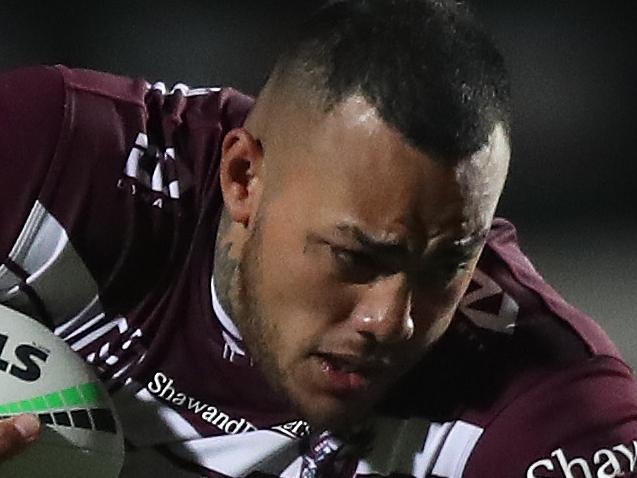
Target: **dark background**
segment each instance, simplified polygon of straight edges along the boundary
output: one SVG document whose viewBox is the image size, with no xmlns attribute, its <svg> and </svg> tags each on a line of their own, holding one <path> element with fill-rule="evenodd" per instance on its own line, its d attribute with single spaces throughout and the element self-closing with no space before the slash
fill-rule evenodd
<svg viewBox="0 0 637 478">
<path fill-rule="evenodd" d="M 634 323 L 637 309 L 637 214 L 635 207 L 637 166 L 633 150 L 636 73 L 636 17 L 630 1 L 540 0 L 476 0 L 468 2 L 499 43 L 512 73 L 515 110 L 512 171 L 498 212 L 518 225 L 521 243 L 545 277 L 568 299 L 602 323 L 632 363 L 637 367 L 637 327 Z M 319 4 L 315 1 L 201 1 L 80 1 L 30 3 L 0 0 L 0 70 L 36 63 L 59 63 L 108 71 L 171 84 L 180 81 L 193 86 L 230 85 L 256 94 L 292 26 Z"/>
</svg>

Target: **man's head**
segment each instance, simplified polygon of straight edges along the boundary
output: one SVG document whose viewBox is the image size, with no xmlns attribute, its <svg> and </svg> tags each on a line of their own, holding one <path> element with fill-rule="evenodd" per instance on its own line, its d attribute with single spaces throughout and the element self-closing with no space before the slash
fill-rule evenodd
<svg viewBox="0 0 637 478">
<path fill-rule="evenodd" d="M 364 418 L 400 376 L 411 368 L 446 330 L 473 271 L 502 189 L 508 162 L 508 86 L 501 56 L 464 11 L 453 3 L 434 0 L 359 0 L 334 3 L 311 18 L 277 64 L 243 129 L 232 130 L 224 140 L 221 176 L 228 225 L 220 234 L 220 247 L 230 242 L 229 258 L 237 261 L 230 294 L 233 316 L 251 352 L 272 384 L 314 425 L 340 430 Z"/>
</svg>

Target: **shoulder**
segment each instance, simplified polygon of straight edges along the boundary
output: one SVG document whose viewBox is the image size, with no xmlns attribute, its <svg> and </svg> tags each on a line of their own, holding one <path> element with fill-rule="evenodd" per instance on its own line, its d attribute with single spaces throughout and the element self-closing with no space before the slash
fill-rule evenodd
<svg viewBox="0 0 637 478">
<path fill-rule="evenodd" d="M 493 314 L 497 309 L 475 300 L 471 292 L 465 295 L 460 310 L 477 324 L 485 328 L 505 333 L 543 348 L 543 355 L 557 364 L 585 359 L 598 355 L 606 355 L 620 357 L 619 351 L 598 324 L 584 313 L 568 303 L 545 281 L 522 251 L 518 243 L 516 231 L 512 224 L 503 219 L 495 219 L 473 281 L 475 288 L 476 283 L 487 283 L 495 291 L 499 288 L 502 300 L 496 327 L 487 320 L 480 321 L 477 317 L 476 311 L 487 309 Z"/>
<path fill-rule="evenodd" d="M 465 476 L 471 477 L 486 476 L 497 462 L 499 469 L 497 476 L 544 476 L 550 472 L 557 476 L 618 476 L 622 473 L 634 472 L 637 449 L 637 387 L 632 371 L 603 330 L 589 317 L 566 302 L 537 272 L 519 248 L 514 227 L 506 221 L 496 220 L 479 267 L 478 281 L 492 282 L 492 289 L 501 289 L 500 309 L 489 308 L 490 313 L 500 312 L 499 325 L 490 329 L 502 339 L 508 351 L 495 363 L 491 373 L 500 374 L 506 367 L 499 360 L 507 361 L 511 370 L 502 381 L 489 406 L 479 409 L 466 410 L 465 417 L 484 428 L 468 463 Z M 465 299 L 461 313 L 484 329 L 488 329 L 487 318 L 475 312 L 486 308 L 475 301 Z"/>
<path fill-rule="evenodd" d="M 223 87 L 208 87 L 192 88 L 180 82 L 169 89 L 163 82 L 150 82 L 140 78 L 133 78 L 85 69 L 70 69 L 59 65 L 55 67 L 63 78 L 69 100 L 76 98 L 86 101 L 87 98 L 92 98 L 91 107 L 103 100 L 112 105 L 127 105 L 138 107 L 146 123 L 160 122 L 155 127 L 168 124 L 184 129 L 199 130 L 200 134 L 205 133 L 200 129 L 211 126 L 223 129 L 242 125 L 253 104 L 253 99 L 231 88 Z M 169 129 L 163 133 L 173 133 L 174 129 Z M 128 119 L 124 116 L 120 118 L 123 123 Z M 148 124 L 148 130 L 154 125 Z"/>
<path fill-rule="evenodd" d="M 27 67 L 8 72 L 0 73 L 0 103 L 3 107 L 3 116 L 22 117 L 34 116 L 30 121 L 37 121 L 35 104 L 49 102 L 59 113 L 63 113 L 67 123 L 76 126 L 81 125 L 74 116 L 88 110 L 94 112 L 92 116 L 98 118 L 101 125 L 113 126 L 108 122 L 115 119 L 125 128 L 129 111 L 134 111 L 147 121 L 155 116 L 172 120 L 185 127 L 190 125 L 183 124 L 186 118 L 192 120 L 195 127 L 215 124 L 227 129 L 242 125 L 254 102 L 253 98 L 232 88 L 218 87 L 191 88 L 180 82 L 170 89 L 162 82 L 153 83 L 141 78 L 134 78 L 86 69 L 73 69 L 60 65 Z M 117 109 L 118 115 L 101 115 Z"/>
<path fill-rule="evenodd" d="M 171 157 L 175 166 L 190 177 L 189 183 L 203 191 L 209 183 L 218 163 L 221 141 L 228 130 L 242 125 L 252 106 L 254 99 L 231 88 L 219 87 L 192 88 L 180 83 L 169 89 L 161 82 L 152 83 L 141 78 L 133 78 L 85 69 L 71 69 L 57 64 L 52 67 L 29 67 L 0 75 L 0 121 L 13 125 L 20 132 L 10 138 L 11 156 L 19 155 L 25 158 L 20 170 L 40 170 L 44 173 L 40 199 L 47 203 L 47 181 L 59 189 L 58 176 L 64 173 L 72 182 L 79 166 L 85 169 L 95 165 L 110 165 L 113 169 L 108 178 L 120 171 L 131 174 L 150 190 L 154 188 L 152 178 L 160 157 Z M 40 142 L 44 143 L 41 148 L 34 147 Z M 144 158 L 137 158 L 141 152 Z"/>
<path fill-rule="evenodd" d="M 543 476 L 550 471 L 559 477 L 563 465 L 581 458 L 593 473 L 608 460 L 620 471 L 634 470 L 636 453 L 620 455 L 616 450 L 632 450 L 633 440 L 637 440 L 637 388 L 632 372 L 602 329 L 589 317 L 567 303 L 543 279 L 519 248 L 514 227 L 506 221 L 496 219 L 472 281 L 460 305 L 449 330 L 424 359 L 395 389 L 387 402 L 389 414 L 413 417 L 418 416 L 440 423 L 466 424 L 475 432 L 469 435 L 449 434 L 441 450 L 462 448 L 469 455 L 463 477 Z M 545 467 L 527 471 L 537 461 Z"/>
<path fill-rule="evenodd" d="M 586 361 L 548 373 L 513 399 L 486 423 L 467 464 L 464 477 L 485 477 L 496 463 L 498 472 L 490 476 L 526 476 L 530 478 L 544 476 L 549 472 L 557 476 L 616 476 L 635 471 L 635 460 L 637 456 L 637 388 L 629 368 L 615 357 L 597 356 Z"/>
<path fill-rule="evenodd" d="M 495 220 L 483 253 L 467 290 L 462 298 L 449 330 L 424 359 L 404 380 L 404 386 L 413 392 L 421 389 L 420 383 L 425 380 L 439 392 L 433 395 L 427 392 L 413 394 L 413 411 L 426 410 L 427 414 L 436 418 L 448 418 L 462 412 L 480 411 L 480 417 L 493 415 L 527 387 L 565 369 L 589 363 L 597 357 L 609 357 L 620 363 L 624 363 L 617 349 L 604 332 L 592 319 L 566 302 L 542 278 L 519 248 L 514 227 L 504 220 Z M 394 399 L 402 403 L 406 400 L 402 383 Z"/>
<path fill-rule="evenodd" d="M 230 88 L 190 88 L 180 83 L 169 90 L 164 84 L 100 72 L 58 66 L 25 68 L 0 75 L 0 162 L 4 172 L 0 180 L 0 299 L 30 313 L 33 308 L 45 311 L 34 315 L 50 317 L 49 324 L 58 325 L 83 310 L 99 290 L 99 300 L 113 311 L 129 310 L 159 277 L 186 254 L 199 217 L 216 217 L 214 209 L 221 205 L 215 178 L 220 158 L 220 143 L 226 131 L 242 124 L 251 107 L 252 99 Z M 62 306 L 59 297 L 69 297 L 70 276 L 91 278 L 73 282 L 73 298 Z M 3 268 L 7 262 L 16 273 Z"/>
</svg>

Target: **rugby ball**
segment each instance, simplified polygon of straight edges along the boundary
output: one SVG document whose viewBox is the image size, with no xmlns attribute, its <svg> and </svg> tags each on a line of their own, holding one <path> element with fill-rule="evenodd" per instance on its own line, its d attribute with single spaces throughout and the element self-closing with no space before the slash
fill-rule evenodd
<svg viewBox="0 0 637 478">
<path fill-rule="evenodd" d="M 38 322 L 24 315 L 0 305 L 0 419 L 24 413 L 36 414 L 44 425 L 42 435 L 24 453 L 0 463 L 0 478 L 117 478 L 123 464 L 124 450 L 122 430 L 110 398 L 90 367 L 59 338 Z"/>
</svg>

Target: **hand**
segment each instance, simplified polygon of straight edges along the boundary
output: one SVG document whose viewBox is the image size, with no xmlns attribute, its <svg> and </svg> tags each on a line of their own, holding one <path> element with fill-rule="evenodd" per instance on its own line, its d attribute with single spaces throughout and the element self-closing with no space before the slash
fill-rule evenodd
<svg viewBox="0 0 637 478">
<path fill-rule="evenodd" d="M 24 450 L 27 446 L 38 438 L 41 432 L 42 427 L 37 417 L 30 415 L 20 415 L 0 421 L 0 463 Z"/>
</svg>

